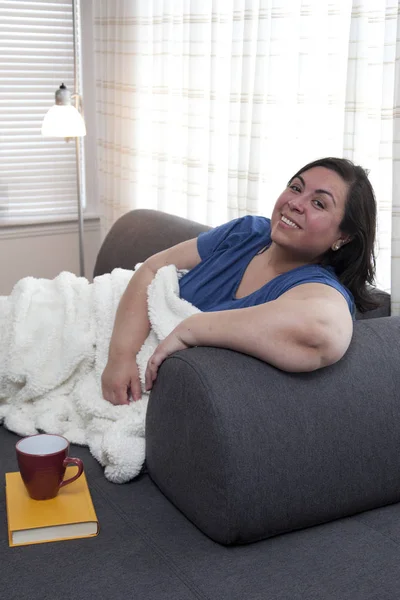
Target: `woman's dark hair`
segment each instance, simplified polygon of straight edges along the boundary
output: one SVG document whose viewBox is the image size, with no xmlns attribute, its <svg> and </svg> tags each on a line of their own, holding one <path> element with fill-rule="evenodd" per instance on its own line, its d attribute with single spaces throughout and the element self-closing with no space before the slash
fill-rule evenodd
<svg viewBox="0 0 400 600">
<path fill-rule="evenodd" d="M 348 159 L 329 157 L 308 163 L 293 176 L 291 180 L 314 167 L 324 167 L 337 173 L 348 186 L 348 191 L 343 219 L 340 224 L 341 232 L 351 237 L 351 241 L 343 245 L 339 250 L 335 251 L 328 249 L 323 256 L 320 264 L 333 267 L 342 284 L 347 287 L 352 294 L 357 308 L 361 313 L 378 306 L 371 296 L 368 287 L 374 285 L 375 269 L 375 260 L 374 251 L 377 209 L 374 191 L 368 177 L 368 173 L 361 167 L 356 165 Z"/>
</svg>

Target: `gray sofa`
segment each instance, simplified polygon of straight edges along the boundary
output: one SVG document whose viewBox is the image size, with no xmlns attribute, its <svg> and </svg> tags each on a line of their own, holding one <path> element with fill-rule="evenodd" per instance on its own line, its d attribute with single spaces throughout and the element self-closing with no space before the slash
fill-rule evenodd
<svg viewBox="0 0 400 600">
<path fill-rule="evenodd" d="M 287 374 L 250 357 L 223 349 L 193 348 L 174 355 L 163 364 L 149 402 L 146 426 L 147 469 L 134 481 L 120 486 L 108 482 L 86 448 L 71 447 L 71 454 L 82 458 L 101 527 L 98 538 L 15 548 L 8 548 L 4 490 L 1 496 L 0 559 L 2 567 L 1 598 L 25 600 L 64 598 L 131 599 L 300 600 L 396 600 L 400 597 L 400 375 L 398 364 L 400 318 L 389 316 L 389 296 L 378 291 L 382 306 L 356 322 L 353 340 L 346 356 L 336 365 L 311 374 Z M 154 211 L 138 210 L 123 216 L 110 231 L 97 257 L 95 276 L 118 267 L 130 268 L 154 252 L 196 235 L 207 227 Z M 4 489 L 4 472 L 17 470 L 14 446 L 19 437 L 0 427 L 0 462 Z"/>
</svg>

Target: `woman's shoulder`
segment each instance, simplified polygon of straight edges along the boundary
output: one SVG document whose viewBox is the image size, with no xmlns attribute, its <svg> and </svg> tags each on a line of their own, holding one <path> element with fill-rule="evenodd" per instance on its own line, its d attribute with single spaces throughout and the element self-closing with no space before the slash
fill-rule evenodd
<svg viewBox="0 0 400 600">
<path fill-rule="evenodd" d="M 329 266 L 325 266 L 318 264 L 310 263 L 293 269 L 287 272 L 286 271 L 287 279 L 295 281 L 298 283 L 314 282 L 322 282 L 333 283 L 338 286 L 347 289 L 340 281 L 333 268 Z"/>
<path fill-rule="evenodd" d="M 270 228 L 270 219 L 262 216 L 254 215 L 247 215 L 236 220 L 238 229 L 250 231 L 261 232 L 265 235 L 265 230 Z"/>
<path fill-rule="evenodd" d="M 331 286 L 342 294 L 347 301 L 351 314 L 354 314 L 355 306 L 353 296 L 346 286 L 343 285 L 331 266 L 325 266 L 318 264 L 308 264 L 303 266 L 296 268 L 291 271 L 287 272 L 288 277 L 286 283 L 291 287 L 307 283 L 320 283 Z"/>
<path fill-rule="evenodd" d="M 197 239 L 197 248 L 200 256 L 203 261 L 212 255 L 216 252 L 223 252 L 232 248 L 236 248 L 245 244 L 247 248 L 256 247 L 260 247 L 260 240 L 268 240 L 270 237 L 270 220 L 264 217 L 246 215 L 246 216 L 235 219 L 200 234 Z"/>
<path fill-rule="evenodd" d="M 226 223 L 226 227 L 227 237 L 232 238 L 237 238 L 237 236 L 243 237 L 249 240 L 253 238 L 254 239 L 260 238 L 264 239 L 270 235 L 270 219 L 265 217 L 253 215 L 247 215 Z"/>
</svg>

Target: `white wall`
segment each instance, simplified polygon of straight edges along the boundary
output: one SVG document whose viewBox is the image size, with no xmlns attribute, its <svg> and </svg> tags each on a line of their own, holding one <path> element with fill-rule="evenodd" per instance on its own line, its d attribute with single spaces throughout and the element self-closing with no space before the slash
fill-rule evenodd
<svg viewBox="0 0 400 600">
<path fill-rule="evenodd" d="M 59 223 L 21 227 L 8 227 L 0 234 L 0 295 L 9 295 L 15 283 L 22 277 L 29 276 L 48 278 L 52 278 L 62 271 L 68 271 L 79 275 L 79 256 L 77 226 L 74 222 Z M 91 278 L 100 240 L 98 220 L 86 220 L 85 225 L 84 245 L 85 259 L 85 274 L 87 278 Z"/>
<path fill-rule="evenodd" d="M 71 221 L 58 222 L 34 225 L 16 226 L 0 226 L 0 295 L 8 295 L 16 282 L 21 278 L 29 275 L 37 277 L 52 278 L 65 269 L 79 275 L 79 243 L 77 222 Z M 95 84 L 92 21 L 92 2 L 88 0 L 81 0 L 82 28 L 82 47 L 83 99 L 87 134 L 85 138 L 86 202 L 84 233 L 85 267 L 85 276 L 91 279 L 96 256 L 101 243 L 98 213 L 98 191 L 96 159 Z"/>
</svg>

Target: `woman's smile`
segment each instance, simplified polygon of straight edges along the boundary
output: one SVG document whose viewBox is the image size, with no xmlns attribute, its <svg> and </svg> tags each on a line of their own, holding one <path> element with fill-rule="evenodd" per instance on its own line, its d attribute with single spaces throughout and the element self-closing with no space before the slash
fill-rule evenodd
<svg viewBox="0 0 400 600">
<path fill-rule="evenodd" d="M 282 214 L 281 216 L 280 223 L 283 227 L 287 228 L 291 228 L 300 229 L 300 226 L 295 222 L 290 219 L 286 216 Z"/>
</svg>

